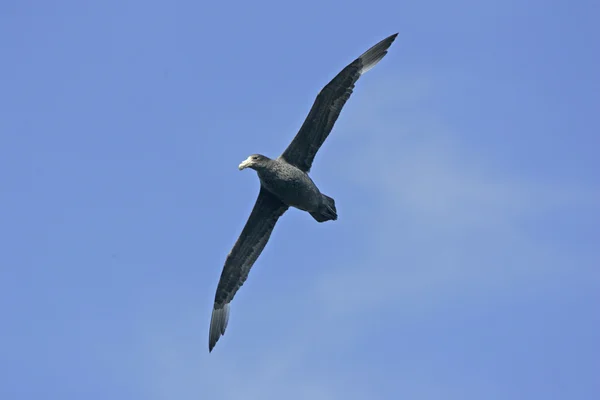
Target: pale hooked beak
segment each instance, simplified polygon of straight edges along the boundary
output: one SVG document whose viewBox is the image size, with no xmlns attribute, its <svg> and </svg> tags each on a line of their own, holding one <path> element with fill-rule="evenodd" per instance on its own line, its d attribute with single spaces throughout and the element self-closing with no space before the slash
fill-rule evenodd
<svg viewBox="0 0 600 400">
<path fill-rule="evenodd" d="M 238 168 L 240 171 L 248 167 L 252 164 L 252 160 L 251 157 L 249 157 L 241 163 L 239 164 Z"/>
</svg>

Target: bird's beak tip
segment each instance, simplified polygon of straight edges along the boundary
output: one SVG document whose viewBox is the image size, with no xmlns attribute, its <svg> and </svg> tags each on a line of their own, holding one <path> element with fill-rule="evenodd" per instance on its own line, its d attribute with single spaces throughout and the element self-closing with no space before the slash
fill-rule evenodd
<svg viewBox="0 0 600 400">
<path fill-rule="evenodd" d="M 251 163 L 251 161 L 247 159 L 240 163 L 238 167 L 238 168 L 240 171 L 248 167 Z"/>
</svg>

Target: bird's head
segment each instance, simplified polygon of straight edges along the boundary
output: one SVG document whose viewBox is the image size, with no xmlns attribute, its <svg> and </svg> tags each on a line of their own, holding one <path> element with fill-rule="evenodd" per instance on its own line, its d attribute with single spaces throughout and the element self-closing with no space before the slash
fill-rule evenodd
<svg viewBox="0 0 600 400">
<path fill-rule="evenodd" d="M 250 168 L 256 170 L 267 165 L 271 159 L 265 156 L 258 154 L 251 155 L 238 166 L 239 170 L 242 170 L 246 168 Z"/>
</svg>

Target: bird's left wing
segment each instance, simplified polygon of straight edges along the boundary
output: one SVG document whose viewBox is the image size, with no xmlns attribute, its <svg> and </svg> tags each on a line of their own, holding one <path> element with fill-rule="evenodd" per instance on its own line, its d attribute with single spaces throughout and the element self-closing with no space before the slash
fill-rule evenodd
<svg viewBox="0 0 600 400">
<path fill-rule="evenodd" d="M 231 251 L 228 255 L 217 287 L 210 325 L 209 338 L 209 351 L 211 351 L 219 339 L 225 332 L 229 316 L 229 305 L 238 290 L 246 280 L 251 268 L 261 253 L 269 239 L 275 225 L 280 216 L 289 208 L 275 196 L 261 186 L 257 200 L 242 232 Z"/>
<path fill-rule="evenodd" d="M 317 96 L 309 113 L 296 136 L 281 156 L 287 162 L 306 172 L 310 171 L 315 155 L 330 133 L 343 107 L 351 95 L 356 83 L 360 76 L 375 66 L 387 53 L 388 49 L 394 41 L 398 33 L 396 33 L 380 41 L 347 66 L 326 85 Z"/>
</svg>

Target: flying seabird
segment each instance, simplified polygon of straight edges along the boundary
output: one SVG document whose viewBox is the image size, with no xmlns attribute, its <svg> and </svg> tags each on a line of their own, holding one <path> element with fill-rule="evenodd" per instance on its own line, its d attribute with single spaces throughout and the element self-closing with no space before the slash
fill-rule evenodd
<svg viewBox="0 0 600 400">
<path fill-rule="evenodd" d="M 290 206 L 308 212 L 316 221 L 321 222 L 337 219 L 337 213 L 334 199 L 321 193 L 309 175 L 315 155 L 331 131 L 344 105 L 349 98 L 359 77 L 377 64 L 385 55 L 398 34 L 396 33 L 380 41 L 347 66 L 321 90 L 298 133 L 284 152 L 274 160 L 260 154 L 252 154 L 238 166 L 239 170 L 250 168 L 257 172 L 261 185 L 257 200 L 242 232 L 226 259 L 216 291 L 209 332 L 209 353 L 213 349 L 219 339 L 225 332 L 228 323 L 230 303 L 247 278 L 250 270 L 266 245 L 277 221 Z"/>
</svg>

